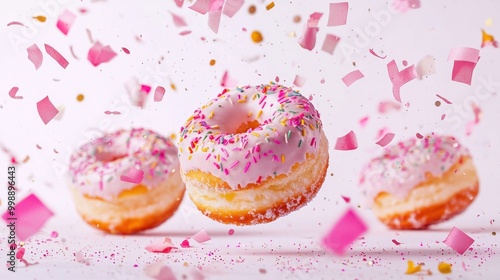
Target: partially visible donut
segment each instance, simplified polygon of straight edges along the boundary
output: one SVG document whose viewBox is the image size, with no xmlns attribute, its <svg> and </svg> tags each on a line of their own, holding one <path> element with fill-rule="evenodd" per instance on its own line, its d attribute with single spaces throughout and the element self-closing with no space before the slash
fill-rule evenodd
<svg viewBox="0 0 500 280">
<path fill-rule="evenodd" d="M 118 130 L 82 146 L 71 156 L 69 170 L 71 177 L 71 187 L 77 210 L 84 220 L 92 226 L 109 233 L 129 234 L 156 227 L 172 216 L 182 200 L 185 188 L 179 173 L 179 162 L 176 148 L 169 139 L 165 138 L 150 130 L 144 129 Z"/>
<path fill-rule="evenodd" d="M 323 183 L 328 165 L 328 142 L 323 131 L 320 115 L 309 100 L 293 89 L 275 84 L 239 87 L 232 90 L 225 90 L 214 99 L 194 112 L 180 132 L 179 151 L 181 171 L 189 196 L 199 210 L 207 216 L 222 223 L 241 225 L 246 225 L 270 222 L 303 206 L 315 196 Z"/>
<path fill-rule="evenodd" d="M 453 137 L 432 135 L 421 139 L 413 138 L 388 147 L 382 155 L 373 159 L 364 167 L 361 177 L 361 185 L 377 217 L 390 228 L 399 229 L 422 229 L 434 224 L 447 220 L 462 212 L 473 202 L 479 191 L 479 182 L 476 170 L 468 150 Z"/>
</svg>

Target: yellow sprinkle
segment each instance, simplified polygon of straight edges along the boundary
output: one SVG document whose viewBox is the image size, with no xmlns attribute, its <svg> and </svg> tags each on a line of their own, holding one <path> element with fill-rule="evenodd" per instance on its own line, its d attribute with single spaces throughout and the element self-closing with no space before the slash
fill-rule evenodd
<svg viewBox="0 0 500 280">
<path fill-rule="evenodd" d="M 309 124 L 309 127 L 312 129 L 310 130 L 314 130 L 314 126 L 311 124 Z"/>
<path fill-rule="evenodd" d="M 408 265 L 407 269 L 406 274 L 413 274 L 421 270 L 421 266 L 419 265 L 415 266 L 414 262 L 410 260 L 408 260 Z"/>
<path fill-rule="evenodd" d="M 216 61 L 213 59 L 211 59 L 209 63 L 210 66 L 212 66 L 216 64 Z"/>
<path fill-rule="evenodd" d="M 304 129 L 303 128 L 301 132 L 303 137 L 304 136 L 306 135 L 306 130 Z"/>
<path fill-rule="evenodd" d="M 253 31 L 251 34 L 251 38 L 254 43 L 259 43 L 263 41 L 263 37 L 261 33 L 258 31 Z"/>
<path fill-rule="evenodd" d="M 183 148 L 181 147 L 179 147 L 180 152 L 182 153 L 183 152 Z M 181 140 L 182 142 L 182 139 Z"/>
<path fill-rule="evenodd" d="M 206 147 L 202 148 L 203 153 L 204 152 L 207 152 L 209 148 L 207 147 Z"/>
<path fill-rule="evenodd" d="M 283 155 L 282 154 L 281 159 L 282 163 L 286 162 L 285 161 L 285 156 Z"/>
<path fill-rule="evenodd" d="M 84 100 L 84 95 L 82 94 L 78 94 L 76 98 L 78 102 L 80 102 Z"/>
<path fill-rule="evenodd" d="M 217 162 L 220 162 L 220 154 L 218 154 L 217 157 Z"/>
<path fill-rule="evenodd" d="M 252 100 L 255 100 L 256 99 L 258 95 L 256 94 L 254 94 L 252 98 Z"/>
<path fill-rule="evenodd" d="M 191 160 L 192 159 L 192 155 L 189 155 L 188 160 Z"/>
<path fill-rule="evenodd" d="M 256 118 L 258 119 L 262 114 L 263 112 L 264 111 L 260 110 L 259 111 Z"/>
<path fill-rule="evenodd" d="M 236 102 L 241 103 L 246 103 L 246 99 L 240 99 Z"/>
<path fill-rule="evenodd" d="M 214 116 L 214 112 L 212 110 L 208 117 L 210 119 Z"/>
<path fill-rule="evenodd" d="M 253 135 L 257 137 L 261 137 L 260 136 L 258 133 L 254 132 L 252 132 L 252 136 Z"/>
<path fill-rule="evenodd" d="M 266 10 L 270 10 L 271 9 L 275 6 L 274 2 L 269 3 L 266 7 Z"/>
<path fill-rule="evenodd" d="M 438 269 L 441 273 L 445 274 L 453 272 L 451 270 L 451 267 L 452 265 L 448 263 L 444 262 L 440 262 L 438 265 Z"/>
<path fill-rule="evenodd" d="M 43 23 L 44 22 L 45 22 L 47 18 L 44 16 L 36 16 L 32 17 L 32 18 L 37 20 Z"/>
</svg>

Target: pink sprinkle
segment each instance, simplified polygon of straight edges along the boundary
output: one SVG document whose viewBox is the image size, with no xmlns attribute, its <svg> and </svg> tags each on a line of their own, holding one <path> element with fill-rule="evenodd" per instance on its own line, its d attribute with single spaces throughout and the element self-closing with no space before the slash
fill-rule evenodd
<svg viewBox="0 0 500 280">
<path fill-rule="evenodd" d="M 351 199 L 349 197 L 341 195 L 341 196 L 346 203 L 349 203 Z"/>
<path fill-rule="evenodd" d="M 392 239 L 392 242 L 396 245 L 398 245 L 403 244 L 394 239 Z"/>
<path fill-rule="evenodd" d="M 322 50 L 332 55 L 336 47 L 340 40 L 340 37 L 337 36 L 332 34 L 326 34 L 324 41 L 323 40 Z"/>
<path fill-rule="evenodd" d="M 353 150 L 357 149 L 358 145 L 355 133 L 351 130 L 349 133 L 344 136 L 338 138 L 335 145 L 335 150 Z"/>
<path fill-rule="evenodd" d="M 438 94 L 435 95 L 446 103 L 448 104 L 452 104 L 452 102 L 451 102 L 445 98 Z"/>
<path fill-rule="evenodd" d="M 313 146 L 315 142 L 315 137 L 313 137 L 310 143 L 310 146 Z"/>
<path fill-rule="evenodd" d="M 348 2 L 341 2 L 339 3 L 330 3 L 329 10 L 329 17 L 328 21 L 327 26 L 336 26 L 345 25 L 346 23 L 349 5 Z"/>
<path fill-rule="evenodd" d="M 73 24 L 76 18 L 76 15 L 71 12 L 67 10 L 64 10 L 59 17 L 56 25 L 59 30 L 66 36 L 69 31 L 69 30 Z"/>
<path fill-rule="evenodd" d="M 298 87 L 302 87 L 305 84 L 306 80 L 304 77 L 297 75 L 296 74 L 293 84 Z"/>
<path fill-rule="evenodd" d="M 130 52 L 127 48 L 123 47 L 122 48 L 123 52 L 127 54 L 130 54 Z"/>
<path fill-rule="evenodd" d="M 279 76 L 276 76 L 275 78 L 275 82 L 278 83 L 280 81 Z M 259 103 L 260 105 L 260 102 Z"/>
<path fill-rule="evenodd" d="M 172 242 L 170 238 L 164 238 L 164 240 L 162 241 L 155 242 L 150 244 L 145 247 L 146 250 L 153 253 L 168 253 L 173 249 L 177 249 Z"/>
<path fill-rule="evenodd" d="M 358 80 L 364 77 L 364 75 L 358 70 L 354 70 L 343 77 L 342 80 L 347 87 L 348 87 Z"/>
<path fill-rule="evenodd" d="M 374 56 L 381 59 L 385 59 L 387 56 L 388 55 L 383 56 L 383 57 L 375 53 L 373 49 L 369 49 L 369 52 Z"/>
<path fill-rule="evenodd" d="M 138 184 L 143 180 L 144 176 L 144 171 L 132 167 L 124 174 L 120 176 L 120 180 L 126 182 L 137 184 Z"/>
<path fill-rule="evenodd" d="M 234 168 L 235 166 L 239 164 L 239 161 L 238 160 L 234 162 L 230 165 L 230 169 Z"/>
<path fill-rule="evenodd" d="M 444 120 L 446 116 L 446 114 L 442 114 L 441 119 L 442 120 Z"/>
<path fill-rule="evenodd" d="M 122 113 L 118 111 L 108 111 L 108 110 L 104 112 L 106 115 L 119 115 Z"/>
<path fill-rule="evenodd" d="M 346 212 L 335 224 L 332 228 L 323 239 L 322 242 L 323 246 L 331 250 L 336 254 L 340 255 L 344 253 L 346 247 L 350 245 L 354 241 L 361 235 L 366 232 L 368 228 L 364 222 L 358 216 L 353 209 L 349 208 Z"/>
<path fill-rule="evenodd" d="M 187 26 L 187 24 L 183 18 L 171 12 L 170 13 L 172 16 L 174 24 L 177 27 L 182 27 Z"/>
<path fill-rule="evenodd" d="M 192 239 L 201 244 L 212 239 L 210 237 L 207 233 L 205 229 L 203 229 L 191 237 Z"/>
<path fill-rule="evenodd" d="M 56 50 L 51 46 L 47 44 L 44 44 L 46 52 L 63 68 L 66 69 L 66 68 L 69 64 L 69 62 Z"/>
<path fill-rule="evenodd" d="M 38 113 L 43 122 L 46 124 L 52 120 L 59 112 L 51 102 L 48 96 L 37 102 L 37 107 Z"/>
<path fill-rule="evenodd" d="M 42 53 L 36 44 L 34 44 L 27 48 L 28 56 L 28 58 L 34 65 L 37 71 L 42 64 L 43 60 L 43 55 Z"/>
<path fill-rule="evenodd" d="M 382 147 L 384 147 L 390 143 L 393 139 L 395 135 L 394 133 L 386 133 L 380 140 L 376 142 L 376 144 Z"/>
<path fill-rule="evenodd" d="M 182 241 L 180 245 L 182 248 L 189 248 L 190 246 L 189 241 L 186 239 Z"/>
<path fill-rule="evenodd" d="M 223 10 L 223 14 L 231 18 L 240 10 L 244 3 L 244 0 L 226 0 L 224 6 Z"/>
<path fill-rule="evenodd" d="M 19 89 L 18 87 L 12 87 L 10 91 L 9 92 L 9 96 L 14 99 L 23 99 L 23 97 L 21 96 L 16 96 L 17 93 Z"/>
<path fill-rule="evenodd" d="M 88 53 L 87 58 L 90 61 L 93 66 L 97 66 L 101 64 L 102 63 L 108 62 L 113 59 L 116 55 L 116 53 L 111 49 L 109 45 L 108 46 L 104 46 L 98 42 L 95 42 L 93 46 L 90 48 Z"/>
<path fill-rule="evenodd" d="M 229 235 L 233 235 L 235 231 L 233 230 L 235 229 L 229 229 L 228 234 Z"/>
<path fill-rule="evenodd" d="M 182 36 L 188 35 L 192 33 L 192 31 L 190 30 L 187 30 L 180 32 L 179 35 Z"/>
<path fill-rule="evenodd" d="M 164 95 L 166 91 L 164 87 L 161 86 L 157 86 L 156 90 L 155 88 L 154 98 L 154 102 L 158 102 L 162 101 Z"/>
<path fill-rule="evenodd" d="M 48 220 L 50 218 L 54 215 L 52 211 L 46 207 L 40 199 L 34 194 L 30 194 L 16 204 L 15 211 L 7 210 L 2 216 L 3 220 L 8 224 L 13 221 L 8 218 L 17 218 L 15 230 L 17 236 L 21 241 L 25 241 L 39 231 Z"/>
<path fill-rule="evenodd" d="M 400 88 L 405 84 L 417 77 L 414 65 L 412 65 L 400 71 L 399 71 L 395 61 L 393 60 L 387 64 L 387 68 L 389 76 L 393 85 L 393 95 L 396 101 L 401 102 L 400 92 Z"/>
<path fill-rule="evenodd" d="M 460 254 L 463 255 L 468 248 L 474 243 L 474 239 L 473 239 L 462 231 L 455 227 L 453 227 L 446 239 L 442 242 L 446 244 L 455 251 Z"/>
<path fill-rule="evenodd" d="M 50 236 L 52 237 L 50 238 L 57 238 L 58 236 L 58 232 L 56 231 L 52 231 Z"/>
<path fill-rule="evenodd" d="M 423 135 L 419 133 L 416 133 L 416 137 L 419 139 L 423 139 Z"/>
<path fill-rule="evenodd" d="M 322 15 L 322 13 L 312 13 L 305 26 L 302 34 L 300 38 L 299 36 L 298 42 L 301 47 L 308 50 L 312 50 L 314 47 L 316 43 L 316 35 L 319 30 L 318 26 L 318 22 Z"/>
</svg>

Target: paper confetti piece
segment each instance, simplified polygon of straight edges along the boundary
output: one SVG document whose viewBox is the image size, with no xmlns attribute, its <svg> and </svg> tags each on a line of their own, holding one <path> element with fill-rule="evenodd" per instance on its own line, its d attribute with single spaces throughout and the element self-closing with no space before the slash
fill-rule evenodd
<svg viewBox="0 0 500 280">
<path fill-rule="evenodd" d="M 56 50 L 51 46 L 47 44 L 44 44 L 46 52 L 63 68 L 66 69 L 66 68 L 69 64 L 69 62 Z"/>
<path fill-rule="evenodd" d="M 347 203 L 349 203 L 351 199 L 349 197 L 341 195 L 342 199 Z"/>
<path fill-rule="evenodd" d="M 88 53 L 87 58 L 91 63 L 93 66 L 97 66 L 101 64 L 102 63 L 108 62 L 114 58 L 117 54 L 111 49 L 109 45 L 108 46 L 104 46 L 98 42 L 95 42 L 93 46 L 90 48 Z"/>
<path fill-rule="evenodd" d="M 369 52 L 374 56 L 381 59 L 385 59 L 387 56 L 388 55 L 383 56 L 383 57 L 375 53 L 373 49 L 369 49 Z"/>
<path fill-rule="evenodd" d="M 76 18 L 76 15 L 71 12 L 67 10 L 64 10 L 59 17 L 56 25 L 59 30 L 65 35 L 68 33 Z"/>
<path fill-rule="evenodd" d="M 157 280 L 178 280 L 173 272 L 173 271 L 169 266 L 165 265 L 164 261 L 161 261 L 154 263 L 146 266 L 144 271 L 147 276 Z"/>
<path fill-rule="evenodd" d="M 412 65 L 400 71 L 399 71 L 395 61 L 393 60 L 387 64 L 388 74 L 390 78 L 393 85 L 393 95 L 396 101 L 401 102 L 400 92 L 400 88 L 405 84 L 417 77 L 414 65 Z"/>
<path fill-rule="evenodd" d="M 395 135 L 394 133 L 386 133 L 380 140 L 376 142 L 376 144 L 382 147 L 384 147 L 390 143 L 393 139 Z"/>
<path fill-rule="evenodd" d="M 162 101 L 164 95 L 166 91 L 164 87 L 161 86 L 157 86 L 156 90 L 155 88 L 154 98 L 154 102 L 158 102 Z"/>
<path fill-rule="evenodd" d="M 25 249 L 26 248 L 22 247 L 16 252 L 16 259 L 21 260 L 23 259 L 25 253 Z"/>
<path fill-rule="evenodd" d="M 175 247 L 170 238 L 165 237 L 163 241 L 161 241 L 153 243 L 150 244 L 145 247 L 146 250 L 153 253 L 168 253 L 173 249 L 177 249 L 177 247 Z"/>
<path fill-rule="evenodd" d="M 177 7 L 181 8 L 184 2 L 184 0 L 174 0 L 175 3 Z"/>
<path fill-rule="evenodd" d="M 395 245 L 399 245 L 403 243 L 398 242 L 396 239 L 392 239 L 392 241 Z"/>
<path fill-rule="evenodd" d="M 237 86 L 237 81 L 231 77 L 229 75 L 228 71 L 225 71 L 221 80 L 220 84 L 222 87 L 229 88 L 233 88 Z"/>
<path fill-rule="evenodd" d="M 435 60 L 434 56 L 430 55 L 427 55 L 419 61 L 416 67 L 416 71 L 418 76 L 421 80 L 423 76 L 425 76 L 432 75 L 436 73 L 435 66 Z"/>
<path fill-rule="evenodd" d="M 447 99 L 438 94 L 435 95 L 446 103 L 448 104 L 452 104 L 452 102 L 451 102 Z"/>
<path fill-rule="evenodd" d="M 392 110 L 399 110 L 401 107 L 401 105 L 402 104 L 391 101 L 384 101 L 379 103 L 378 110 L 379 113 L 383 114 L 387 113 Z"/>
<path fill-rule="evenodd" d="M 44 22 L 45 22 L 47 18 L 45 17 L 47 16 L 43 16 L 39 15 L 41 16 L 34 16 L 31 18 L 38 20 L 38 21 L 43 23 Z"/>
<path fill-rule="evenodd" d="M 57 238 L 58 236 L 58 232 L 56 231 L 52 231 L 50 237 L 53 238 Z"/>
<path fill-rule="evenodd" d="M 208 234 L 205 229 L 203 229 L 191 237 L 194 240 L 199 243 L 203 243 L 212 239 L 210 237 Z"/>
<path fill-rule="evenodd" d="M 119 115 L 122 113 L 118 111 L 110 111 L 108 110 L 104 112 L 106 115 Z"/>
<path fill-rule="evenodd" d="M 192 31 L 190 30 L 187 30 L 179 32 L 180 37 L 181 36 L 184 36 L 192 33 Z"/>
<path fill-rule="evenodd" d="M 410 9 L 416 9 L 420 8 L 420 0 L 393 0 L 393 1 L 392 5 L 395 10 L 402 12 L 406 12 Z"/>
<path fill-rule="evenodd" d="M 483 30 L 481 30 L 482 34 L 482 39 L 481 48 L 483 48 L 487 46 L 491 46 L 495 48 L 498 48 L 498 43 L 494 38 L 493 36 L 487 33 Z"/>
<path fill-rule="evenodd" d="M 180 245 L 182 248 L 189 248 L 190 246 L 189 241 L 186 239 L 182 241 Z"/>
<path fill-rule="evenodd" d="M 90 259 L 86 258 L 85 257 L 84 253 L 82 251 L 78 251 L 77 253 L 76 251 L 75 257 L 75 261 L 79 263 L 82 263 L 88 265 L 90 264 Z"/>
<path fill-rule="evenodd" d="M 17 93 L 19 89 L 18 87 L 12 87 L 10 91 L 9 92 L 9 96 L 14 99 L 23 99 L 23 97 L 21 96 L 16 96 Z"/>
<path fill-rule="evenodd" d="M 464 47 L 458 47 L 460 48 L 455 48 L 451 49 L 448 57 L 448 61 L 463 61 L 475 63 L 477 62 L 479 58 L 480 50 L 472 48 Z"/>
<path fill-rule="evenodd" d="M 322 50 L 332 55 L 336 47 L 340 40 L 340 37 L 337 36 L 332 34 L 326 34 L 324 41 L 323 40 Z"/>
<path fill-rule="evenodd" d="M 36 44 L 33 44 L 33 45 L 27 48 L 28 55 L 28 59 L 34 64 L 36 70 L 40 69 L 38 68 L 42 65 L 43 59 L 43 55 L 42 53 Z"/>
<path fill-rule="evenodd" d="M 316 43 L 316 35 L 319 30 L 318 26 L 318 22 L 322 15 L 322 13 L 312 13 L 305 26 L 302 34 L 300 38 L 299 36 L 298 42 L 301 47 L 308 50 L 312 50 L 314 47 Z"/>
<path fill-rule="evenodd" d="M 369 119 L 369 116 L 366 116 L 362 118 L 359 120 L 359 123 L 361 127 L 365 127 Z"/>
<path fill-rule="evenodd" d="M 408 260 L 407 265 L 407 269 L 405 273 L 408 274 L 413 274 L 420 271 L 421 269 L 421 265 L 417 265 L 415 266 L 414 262 L 410 260 Z"/>
<path fill-rule="evenodd" d="M 226 0 L 223 10 L 223 14 L 230 18 L 231 18 L 240 10 L 244 3 L 244 0 Z"/>
<path fill-rule="evenodd" d="M 446 239 L 443 242 L 455 251 L 460 254 L 463 255 L 468 248 L 474 243 L 474 239 L 473 239 L 459 229 L 455 227 L 453 227 Z"/>
<path fill-rule="evenodd" d="M 296 75 L 294 79 L 294 80 L 293 84 L 298 87 L 302 87 L 305 83 L 306 82 L 306 78 L 303 77 L 299 75 Z"/>
<path fill-rule="evenodd" d="M 342 80 L 347 87 L 348 87 L 358 80 L 364 77 L 364 76 L 360 70 L 354 70 L 343 77 Z"/>
<path fill-rule="evenodd" d="M 177 27 L 182 27 L 187 26 L 187 24 L 183 18 L 182 17 L 175 14 L 171 12 L 170 13 L 172 16 L 174 25 Z"/>
<path fill-rule="evenodd" d="M 450 273 L 452 272 L 451 267 L 452 265 L 448 263 L 444 262 L 440 262 L 438 265 L 438 269 L 441 273 L 446 274 Z"/>
<path fill-rule="evenodd" d="M 454 64 L 452 72 L 452 80 L 458 82 L 464 83 L 470 85 L 471 83 L 473 71 L 476 65 L 480 58 L 478 49 L 464 47 L 462 48 L 455 48 L 451 49 L 448 57 L 448 61 L 454 61 Z"/>
<path fill-rule="evenodd" d="M 51 102 L 48 96 L 37 102 L 37 107 L 38 113 L 43 122 L 46 124 L 52 120 L 58 113 L 59 112 Z"/>
<path fill-rule="evenodd" d="M 353 150 L 357 149 L 358 145 L 355 133 L 351 130 L 349 133 L 344 136 L 338 138 L 335 145 L 335 150 Z"/>
<path fill-rule="evenodd" d="M 336 254 L 340 255 L 344 253 L 346 247 L 350 245 L 354 241 L 361 235 L 367 231 L 367 227 L 365 223 L 360 219 L 353 209 L 349 208 L 344 214 L 335 224 L 322 240 L 323 246 L 331 250 Z"/>
<path fill-rule="evenodd" d="M 482 111 L 478 105 L 473 102 L 471 102 L 471 106 L 473 110 L 474 115 L 474 119 L 467 123 L 466 126 L 466 134 L 467 136 L 471 134 L 472 130 L 475 125 L 479 124 L 480 121 L 482 116 Z"/>
<path fill-rule="evenodd" d="M 7 210 L 2 216 L 3 220 L 9 225 L 13 221 L 8 218 L 17 218 L 15 221 L 15 231 L 17 236 L 22 242 L 27 240 L 41 229 L 46 222 L 54 215 L 52 211 L 44 205 L 42 201 L 34 194 L 29 194 L 29 195 L 17 203 L 15 207 L 15 211 Z"/>
<path fill-rule="evenodd" d="M 208 13 L 208 25 L 210 28 L 214 33 L 218 33 L 218 31 L 221 19 L 222 13 L 222 8 L 224 4 L 224 0 L 211 0 L 210 3 L 210 7 Z"/>
<path fill-rule="evenodd" d="M 127 48 L 123 47 L 122 48 L 123 52 L 126 54 L 130 54 L 130 52 Z"/>
<path fill-rule="evenodd" d="M 120 176 L 120 180 L 126 182 L 137 184 L 138 184 L 143 180 L 144 176 L 144 171 L 132 167 L 124 174 Z"/>
<path fill-rule="evenodd" d="M 267 5 L 266 6 L 266 10 L 270 10 L 276 5 L 274 4 L 276 3 L 272 2 Z"/>
<path fill-rule="evenodd" d="M 209 11 L 210 7 L 210 0 L 197 0 L 194 4 L 189 7 L 191 9 L 201 14 L 205 14 Z"/>
<path fill-rule="evenodd" d="M 341 2 L 339 3 L 330 3 L 329 8 L 329 17 L 328 21 L 327 26 L 336 26 L 345 25 L 346 23 L 349 5 L 348 2 Z"/>
<path fill-rule="evenodd" d="M 19 26 L 28 27 L 26 26 L 22 23 L 17 21 L 14 21 L 7 23 L 7 26 L 17 25 Z"/>
</svg>

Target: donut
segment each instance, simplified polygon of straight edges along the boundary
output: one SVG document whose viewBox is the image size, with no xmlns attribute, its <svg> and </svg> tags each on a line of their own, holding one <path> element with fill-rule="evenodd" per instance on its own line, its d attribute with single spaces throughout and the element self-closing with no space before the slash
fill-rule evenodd
<svg viewBox="0 0 500 280">
<path fill-rule="evenodd" d="M 185 191 L 185 186 L 179 173 L 179 162 L 177 149 L 171 141 L 150 130 L 140 128 L 128 130 L 120 130 L 97 139 L 82 146 L 70 156 L 69 172 L 71 179 L 71 188 L 77 211 L 80 215 L 89 225 L 106 232 L 116 234 L 130 234 L 156 227 L 172 216 L 181 202 Z"/>
<path fill-rule="evenodd" d="M 181 174 L 190 198 L 199 210 L 211 219 L 225 224 L 248 225 L 270 222 L 307 204 L 316 194 L 324 181 L 328 165 L 328 142 L 323 130 L 319 114 L 309 100 L 291 88 L 275 84 L 238 87 L 231 90 L 225 90 L 215 98 L 195 111 L 180 130 L 179 144 L 179 155 L 181 167 Z"/>
<path fill-rule="evenodd" d="M 447 220 L 462 212 L 473 202 L 479 191 L 479 182 L 475 166 L 468 150 L 453 137 L 446 136 L 431 135 L 420 139 L 412 138 L 387 147 L 382 155 L 371 160 L 362 170 L 360 182 L 363 191 L 377 218 L 390 228 L 397 229 L 424 229 L 431 225 Z"/>
</svg>

